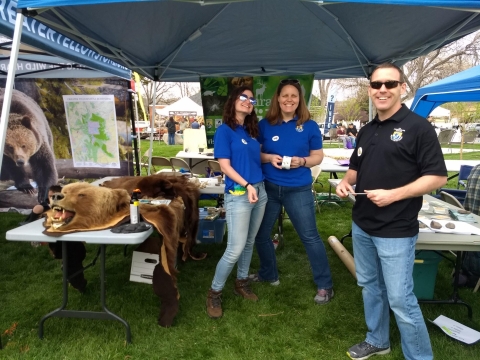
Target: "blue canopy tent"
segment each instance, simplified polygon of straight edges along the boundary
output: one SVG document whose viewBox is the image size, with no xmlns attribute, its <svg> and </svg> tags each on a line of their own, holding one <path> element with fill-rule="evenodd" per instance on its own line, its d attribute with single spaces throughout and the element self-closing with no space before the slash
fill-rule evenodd
<svg viewBox="0 0 480 360">
<path fill-rule="evenodd" d="M 92 48 L 104 59 L 110 59 L 151 79 L 166 81 L 198 81 L 200 76 L 224 76 L 289 75 L 314 73 L 316 79 L 368 77 L 375 66 L 388 60 L 400 65 L 480 29 L 479 1 L 367 1 L 259 0 L 49 0 L 18 0 L 18 7 L 22 11 L 15 16 L 8 14 L 15 23 L 15 34 L 37 31 L 47 24 L 51 30 L 47 44 L 53 52 L 66 34 L 76 50 L 83 46 Z M 0 127 L 0 148 L 3 147 L 5 133 Z M 0 16 L 6 16 L 5 12 L 0 6 Z M 4 107 L 3 116 L 9 109 Z M 23 25 L 24 18 L 29 26 Z"/>
<path fill-rule="evenodd" d="M 432 110 L 441 105 L 448 102 L 467 102 L 480 101 L 480 65 L 466 70 L 418 89 L 413 100 L 411 108 L 414 112 L 424 117 L 428 116 Z"/>
</svg>

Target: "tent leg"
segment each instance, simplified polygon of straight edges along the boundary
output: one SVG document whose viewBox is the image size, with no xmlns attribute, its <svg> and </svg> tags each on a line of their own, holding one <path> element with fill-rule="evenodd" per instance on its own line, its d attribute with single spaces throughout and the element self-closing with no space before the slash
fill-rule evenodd
<svg viewBox="0 0 480 360">
<path fill-rule="evenodd" d="M 20 10 L 17 10 L 17 15 L 16 19 L 11 52 L 6 83 L 0 123 L 0 174 L 1 172 L 3 157 L 3 152 L 5 145 L 6 133 L 7 129 L 11 103 L 17 63 L 23 24 L 24 16 Z"/>
<path fill-rule="evenodd" d="M 140 167 L 138 149 L 138 143 L 135 124 L 136 119 L 135 115 L 133 108 L 133 102 L 135 101 L 134 90 L 129 88 L 130 106 L 129 104 L 131 116 L 132 130 L 132 136 L 134 152 L 135 164 L 135 172 L 136 176 L 140 176 Z"/>
</svg>

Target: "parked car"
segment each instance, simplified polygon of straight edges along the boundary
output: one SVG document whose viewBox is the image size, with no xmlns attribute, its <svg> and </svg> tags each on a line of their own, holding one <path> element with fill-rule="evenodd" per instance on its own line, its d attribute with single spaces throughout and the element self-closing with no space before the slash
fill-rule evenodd
<svg viewBox="0 0 480 360">
<path fill-rule="evenodd" d="M 468 130 L 476 130 L 477 132 L 477 136 L 480 137 L 480 123 L 469 123 L 469 125 L 468 123 L 466 127 L 467 129 Z"/>
<path fill-rule="evenodd" d="M 324 141 L 325 140 L 329 140 L 330 139 L 330 135 L 327 130 L 326 134 L 325 131 L 325 123 L 319 123 L 318 125 L 321 132 L 323 136 Z"/>
</svg>

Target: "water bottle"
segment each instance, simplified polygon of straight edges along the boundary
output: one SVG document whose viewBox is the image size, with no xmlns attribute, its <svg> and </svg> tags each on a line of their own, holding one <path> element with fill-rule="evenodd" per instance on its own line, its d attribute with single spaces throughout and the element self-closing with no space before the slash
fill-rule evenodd
<svg viewBox="0 0 480 360">
<path fill-rule="evenodd" d="M 139 189 L 135 189 L 132 193 L 130 201 L 130 223 L 133 224 L 137 224 L 139 221 L 139 201 L 138 196 L 139 198 L 140 191 Z"/>
<path fill-rule="evenodd" d="M 276 250 L 279 244 L 279 234 L 277 234 L 279 233 L 275 234 L 272 240 L 274 247 L 275 251 Z"/>
</svg>

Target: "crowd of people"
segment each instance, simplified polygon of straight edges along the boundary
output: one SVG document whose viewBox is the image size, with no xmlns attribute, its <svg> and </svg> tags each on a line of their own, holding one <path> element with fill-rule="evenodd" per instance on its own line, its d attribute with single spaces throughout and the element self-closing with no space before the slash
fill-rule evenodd
<svg viewBox="0 0 480 360">
<path fill-rule="evenodd" d="M 406 87 L 402 71 L 395 64 L 385 63 L 377 67 L 371 75 L 368 93 L 377 110 L 377 116 L 359 131 L 351 124 L 345 129 L 342 125 L 337 128 L 346 148 L 349 142 L 354 149 L 348 171 L 336 190 L 338 196 L 345 197 L 359 190 L 367 195 L 358 197 L 352 212 L 352 229 L 356 270 L 358 285 L 363 288 L 364 312 L 368 330 L 364 340 L 348 349 L 347 354 L 351 359 L 366 359 L 373 355 L 390 353 L 389 310 L 393 311 L 400 331 L 403 354 L 408 359 L 434 359 L 425 322 L 413 290 L 413 267 L 418 229 L 417 215 L 422 205 L 422 195 L 442 186 L 447 182 L 447 173 L 441 150 L 434 130 L 427 120 L 413 113 L 400 102 Z M 299 82 L 295 78 L 280 81 L 265 118 L 258 122 L 255 110 L 256 101 L 250 88 L 240 87 L 233 90 L 224 108 L 223 123 L 215 133 L 214 154 L 226 176 L 225 201 L 227 212 L 228 237 L 226 250 L 218 264 L 206 301 L 207 313 L 212 319 L 223 316 L 221 294 L 227 279 L 236 263 L 235 294 L 251 301 L 259 300 L 251 287 L 251 282 L 260 282 L 276 286 L 281 285 L 274 245 L 270 237 L 273 226 L 283 208 L 286 212 L 306 250 L 316 288 L 314 302 L 321 305 L 330 303 L 334 296 L 332 277 L 324 245 L 316 226 L 310 167 L 320 164 L 323 160 L 322 137 L 318 126 L 310 117 Z M 259 271 L 248 274 L 254 245 L 260 260 Z"/>
</svg>

